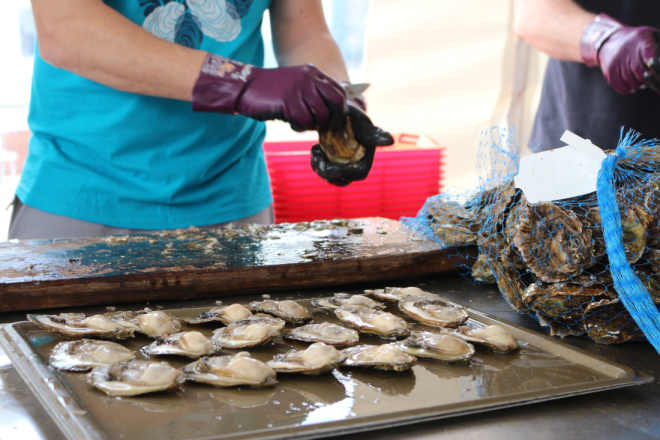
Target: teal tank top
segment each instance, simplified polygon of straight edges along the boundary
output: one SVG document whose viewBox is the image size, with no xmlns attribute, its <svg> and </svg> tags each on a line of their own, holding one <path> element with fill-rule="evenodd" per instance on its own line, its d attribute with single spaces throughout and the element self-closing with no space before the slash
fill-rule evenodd
<svg viewBox="0 0 660 440">
<path fill-rule="evenodd" d="M 32 133 L 28 154 L 16 194 L 24 204 L 47 212 L 114 227 L 141 229 L 165 229 L 209 225 L 247 217 L 262 210 L 273 202 L 262 146 L 266 124 L 241 116 L 193 112 L 190 102 L 127 93 L 110 88 L 44 62 L 37 53 L 35 59 L 32 90 L 28 122 Z M 165 40 L 259 66 L 263 66 L 264 50 L 261 27 L 264 12 L 269 6 L 271 0 L 107 0 L 106 4 L 150 32 Z"/>
</svg>

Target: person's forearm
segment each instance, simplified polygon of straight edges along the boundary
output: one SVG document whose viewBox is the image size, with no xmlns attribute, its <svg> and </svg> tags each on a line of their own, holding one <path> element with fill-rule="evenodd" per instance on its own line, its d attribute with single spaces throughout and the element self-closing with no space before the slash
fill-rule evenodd
<svg viewBox="0 0 660 440">
<path fill-rule="evenodd" d="M 49 63 L 110 87 L 128 92 L 190 101 L 193 87 L 207 53 L 187 48 L 158 38 L 98 0 L 31 0 L 37 29 L 40 54 Z"/>
<path fill-rule="evenodd" d="M 554 58 L 567 61 L 583 62 L 580 52 L 580 41 L 585 27 L 595 19 L 595 14 L 584 10 L 572 0 L 515 0 L 515 13 L 514 28 L 517 35 L 527 41 L 534 47 Z"/>
</svg>

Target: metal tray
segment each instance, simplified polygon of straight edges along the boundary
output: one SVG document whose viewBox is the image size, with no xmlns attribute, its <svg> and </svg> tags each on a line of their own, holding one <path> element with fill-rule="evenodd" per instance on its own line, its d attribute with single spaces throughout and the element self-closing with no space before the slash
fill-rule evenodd
<svg viewBox="0 0 660 440">
<path fill-rule="evenodd" d="M 401 373 L 342 368 L 316 377 L 279 374 L 277 386 L 266 389 L 239 388 L 223 389 L 188 383 L 179 391 L 125 398 L 111 398 L 84 382 L 84 374 L 55 371 L 47 365 L 49 351 L 62 339 L 25 321 L 5 326 L 0 332 L 0 342 L 17 370 L 68 438 L 79 439 L 157 438 L 166 440 L 189 439 L 241 439 L 318 438 L 492 410 L 651 382 L 652 377 L 590 354 L 511 323 L 469 308 L 471 326 L 498 324 L 508 328 L 520 342 L 521 350 L 508 354 L 498 354 L 479 347 L 470 365 L 454 365 L 422 360 L 410 371 Z M 265 360 L 292 348 L 301 349 L 309 344 L 278 339 L 272 345 L 249 350 L 254 357 Z M 301 301 L 314 315 L 314 322 L 336 321 L 335 317 L 313 307 L 308 299 Z M 209 307 L 167 310 L 180 317 L 195 316 Z M 151 341 L 139 336 L 122 343 L 135 351 Z M 176 367 L 181 367 L 189 361 L 173 357 L 162 357 Z M 361 343 L 380 344 L 384 340 L 361 336 Z M 215 326 L 195 326 L 209 336 Z M 388 311 L 404 316 L 392 305 Z M 416 324 L 417 330 L 430 328 Z"/>
</svg>

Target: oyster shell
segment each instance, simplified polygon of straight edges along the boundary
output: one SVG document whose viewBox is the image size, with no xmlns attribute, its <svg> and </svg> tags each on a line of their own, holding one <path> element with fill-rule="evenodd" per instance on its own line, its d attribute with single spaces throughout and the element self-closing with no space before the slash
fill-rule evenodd
<svg viewBox="0 0 660 440">
<path fill-rule="evenodd" d="M 69 371 L 87 371 L 95 367 L 104 365 L 108 366 L 116 362 L 132 359 L 136 356 L 132 351 L 115 342 L 85 339 L 60 342 L 53 349 L 50 354 L 50 365 L 57 369 Z"/>
<path fill-rule="evenodd" d="M 311 375 L 316 375 L 337 368 L 347 357 L 331 345 L 327 345 L 322 342 L 317 342 L 310 345 L 306 350 L 292 350 L 286 353 L 277 355 L 272 361 L 267 362 L 268 366 L 278 373 L 299 373 Z"/>
<path fill-rule="evenodd" d="M 618 297 L 614 298 L 605 298 L 587 305 L 583 319 L 584 328 L 587 336 L 597 343 L 604 344 L 610 344 L 621 343 L 631 341 L 642 341 L 646 339 L 645 335 L 632 318 L 621 302 Z"/>
<path fill-rule="evenodd" d="M 464 340 L 477 344 L 484 345 L 499 353 L 506 353 L 519 349 L 519 344 L 510 332 L 500 325 L 489 325 L 491 326 L 477 327 L 461 326 L 456 335 Z"/>
<path fill-rule="evenodd" d="M 317 307 L 334 312 L 334 310 L 344 305 L 355 305 L 362 306 L 374 309 L 384 310 L 387 306 L 363 295 L 351 295 L 344 293 L 336 293 L 332 298 L 320 298 L 312 300 L 312 304 Z"/>
<path fill-rule="evenodd" d="M 27 317 L 31 322 L 43 329 L 72 339 L 83 338 L 124 339 L 130 337 L 134 337 L 134 330 L 130 329 L 110 320 L 102 315 L 94 315 L 87 317 L 83 314 L 63 314 L 57 315 L 40 315 L 28 314 Z"/>
<path fill-rule="evenodd" d="M 247 320 L 239 321 L 226 327 L 215 330 L 211 339 L 216 342 L 219 346 L 234 349 L 250 347 L 264 344 L 271 341 L 280 334 L 280 326 L 276 321 L 269 319 L 249 319 Z"/>
<path fill-rule="evenodd" d="M 354 328 L 359 332 L 387 339 L 394 339 L 407 337 L 410 333 L 408 329 L 408 325 L 406 321 L 388 312 L 371 309 L 360 306 L 343 306 L 335 311 L 335 314 L 341 321 Z"/>
<path fill-rule="evenodd" d="M 386 287 L 385 289 L 365 290 L 364 293 L 385 301 L 397 303 L 407 296 L 426 296 L 431 294 L 422 290 L 422 289 L 415 287 L 408 287 L 404 288 L 396 287 Z"/>
<path fill-rule="evenodd" d="M 327 322 L 318 324 L 309 324 L 286 331 L 282 334 L 285 338 L 307 342 L 320 342 L 337 347 L 346 347 L 356 345 L 360 339 L 357 331 L 338 325 Z"/>
<path fill-rule="evenodd" d="M 279 318 L 273 317 L 273 316 L 261 313 L 257 313 L 245 319 L 236 322 L 233 324 L 249 324 L 257 322 L 260 323 L 268 323 L 276 327 L 277 331 L 280 332 L 285 328 L 286 322 Z"/>
<path fill-rule="evenodd" d="M 520 313 L 531 313 L 528 305 L 521 299 L 526 289 L 526 283 L 532 275 L 528 276 L 523 274 L 518 270 L 510 266 L 505 265 L 496 260 L 490 260 L 491 266 L 496 277 L 498 287 L 502 295 L 515 310 Z"/>
<path fill-rule="evenodd" d="M 197 331 L 190 331 L 177 333 L 173 335 L 166 335 L 158 339 L 152 343 L 142 348 L 142 352 L 147 356 L 158 355 L 177 355 L 184 356 L 195 359 L 205 355 L 211 355 L 220 351 L 221 347 L 216 343 Z"/>
<path fill-rule="evenodd" d="M 202 312 L 198 317 L 184 319 L 183 321 L 189 324 L 198 324 L 218 321 L 226 325 L 229 325 L 233 323 L 251 317 L 252 313 L 248 308 L 240 304 L 232 304 L 232 305 L 221 307 L 217 307 L 205 312 Z"/>
<path fill-rule="evenodd" d="M 226 356 L 204 357 L 190 364 L 186 365 L 183 369 L 186 379 L 194 381 L 222 387 L 227 387 L 245 385 L 256 387 L 263 387 L 272 386 L 277 383 L 275 371 L 264 363 L 256 359 L 252 358 L 248 352 L 240 352 L 231 356 Z"/>
<path fill-rule="evenodd" d="M 167 363 L 142 360 L 130 360 L 115 363 L 110 366 L 95 367 L 87 377 L 88 383 L 111 396 L 132 396 L 171 389 L 180 385 L 186 379 L 181 370 L 172 367 Z"/>
<path fill-rule="evenodd" d="M 459 204 L 454 202 L 448 202 L 437 199 L 429 201 L 426 207 L 428 213 L 427 217 L 433 230 L 435 237 L 441 241 L 446 247 L 451 247 L 476 244 L 477 234 L 482 224 L 482 218 L 478 216 L 479 212 L 475 209 L 466 209 Z"/>
<path fill-rule="evenodd" d="M 174 334 L 181 331 L 181 324 L 177 318 L 162 311 L 153 311 L 147 308 L 139 312 L 124 311 L 111 313 L 104 315 L 109 319 L 125 327 L 130 328 L 152 338 L 160 337 L 166 334 Z"/>
<path fill-rule="evenodd" d="M 280 301 L 268 300 L 251 302 L 248 306 L 250 310 L 275 316 L 284 320 L 292 324 L 298 325 L 313 320 L 308 310 L 294 301 L 290 300 Z"/>
<path fill-rule="evenodd" d="M 393 344 L 378 345 L 380 346 L 366 345 L 360 345 L 344 349 L 342 352 L 346 357 L 343 365 L 349 367 L 371 367 L 377 369 L 383 370 L 404 371 L 410 369 L 418 359 L 405 353 Z"/>
<path fill-rule="evenodd" d="M 469 315 L 467 311 L 441 299 L 433 299 L 429 297 L 421 297 L 411 296 L 402 300 L 399 304 L 400 310 L 407 314 L 417 321 L 429 326 L 440 328 L 452 328 L 457 327 L 468 319 Z"/>
<path fill-rule="evenodd" d="M 408 354 L 417 357 L 432 359 L 450 363 L 464 363 L 469 361 L 475 352 L 474 348 L 471 344 L 451 335 L 442 333 L 420 332 L 413 332 L 410 337 L 402 341 L 398 341 L 396 345 L 399 349 Z"/>
<path fill-rule="evenodd" d="M 496 280 L 495 276 L 489 266 L 487 257 L 484 255 L 480 255 L 472 267 L 471 273 L 475 280 L 485 283 L 490 284 L 495 284 Z"/>
</svg>

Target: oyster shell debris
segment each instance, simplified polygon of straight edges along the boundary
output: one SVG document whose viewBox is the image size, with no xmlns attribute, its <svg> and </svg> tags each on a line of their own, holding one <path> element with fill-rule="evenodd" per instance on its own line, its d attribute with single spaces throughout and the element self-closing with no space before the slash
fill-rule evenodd
<svg viewBox="0 0 660 440">
<path fill-rule="evenodd" d="M 408 329 L 408 325 L 406 321 L 388 312 L 371 309 L 360 306 L 343 306 L 335 311 L 335 315 L 344 323 L 358 330 L 358 332 L 380 337 L 386 339 L 395 339 L 408 337 L 410 333 Z"/>
<path fill-rule="evenodd" d="M 102 315 L 94 315 L 87 317 L 83 314 L 70 314 L 65 313 L 58 315 L 41 315 L 27 314 L 28 320 L 43 329 L 72 339 L 85 338 L 124 339 L 130 337 L 134 337 L 134 330 L 123 326 L 113 321 Z"/>
<path fill-rule="evenodd" d="M 327 345 L 322 342 L 316 342 L 304 350 L 292 350 L 282 354 L 277 355 L 273 360 L 265 363 L 278 373 L 300 373 L 310 375 L 317 375 L 329 371 L 338 367 L 347 357 L 331 345 Z"/>
<path fill-rule="evenodd" d="M 519 346 L 518 342 L 508 330 L 499 325 L 492 325 L 488 326 L 480 327 L 460 326 L 455 335 L 463 340 L 477 344 L 486 346 L 499 353 L 506 353 L 517 350 Z"/>
<path fill-rule="evenodd" d="M 245 385 L 256 387 L 266 387 L 275 385 L 277 383 L 275 371 L 263 362 L 256 359 L 252 358 L 248 352 L 240 352 L 234 355 L 224 356 L 204 357 L 184 367 L 183 372 L 187 380 L 208 384 L 221 387 L 227 387 Z"/>
<path fill-rule="evenodd" d="M 474 347 L 469 343 L 452 335 L 444 333 L 420 332 L 413 332 L 410 337 L 395 344 L 399 349 L 408 354 L 420 358 L 426 358 L 451 363 L 467 363 L 475 353 Z"/>
<path fill-rule="evenodd" d="M 130 328 L 147 336 L 154 338 L 160 337 L 166 334 L 171 335 L 181 331 L 181 325 L 179 319 L 162 311 L 154 311 L 147 308 L 137 312 L 127 311 L 123 311 L 105 314 L 107 318 L 125 327 Z"/>
<path fill-rule="evenodd" d="M 346 357 L 343 365 L 349 367 L 369 367 L 382 370 L 403 371 L 410 369 L 418 359 L 405 353 L 393 344 L 384 344 L 379 346 L 367 345 L 360 345 L 343 349 L 342 352 Z"/>
<path fill-rule="evenodd" d="M 232 305 L 221 307 L 217 307 L 202 313 L 198 316 L 193 318 L 182 319 L 185 322 L 192 325 L 217 321 L 229 326 L 232 323 L 251 317 L 252 313 L 248 308 L 240 304 L 232 304 Z"/>
<path fill-rule="evenodd" d="M 248 307 L 251 311 L 268 314 L 282 319 L 291 324 L 298 325 L 311 321 L 312 317 L 307 309 L 296 302 L 291 300 L 280 301 L 268 300 L 251 302 Z"/>
<path fill-rule="evenodd" d="M 415 287 L 407 287 L 403 288 L 399 287 L 386 287 L 385 289 L 365 290 L 364 293 L 385 301 L 397 303 L 407 296 L 426 296 L 431 294 L 422 290 L 422 289 Z"/>
<path fill-rule="evenodd" d="M 363 295 L 350 295 L 346 293 L 335 293 L 333 297 L 327 298 L 320 298 L 312 300 L 312 304 L 317 307 L 334 312 L 334 310 L 344 305 L 355 305 L 362 306 L 374 309 L 384 310 L 387 306 Z"/>
<path fill-rule="evenodd" d="M 180 385 L 186 379 L 181 370 L 172 367 L 166 362 L 158 362 L 142 360 L 129 360 L 115 363 L 110 366 L 95 367 L 87 377 L 88 383 L 111 396 L 132 396 L 171 389 Z"/>
<path fill-rule="evenodd" d="M 357 331 L 338 325 L 327 322 L 317 324 L 309 324 L 289 330 L 285 330 L 281 335 L 286 338 L 306 342 L 320 342 L 337 347 L 347 347 L 356 345 L 359 341 L 359 336 Z"/>
<path fill-rule="evenodd" d="M 211 340 L 198 331 L 188 331 L 186 332 L 180 332 L 173 335 L 166 335 L 158 339 L 152 343 L 142 348 L 142 352 L 147 356 L 158 355 L 175 355 L 184 356 L 195 359 L 204 356 L 212 355 L 220 351 L 221 347 L 215 342 Z"/>
<path fill-rule="evenodd" d="M 217 343 L 220 347 L 233 349 L 251 347 L 264 344 L 269 342 L 280 335 L 280 327 L 278 322 L 269 318 L 243 320 L 225 327 L 215 330 L 211 339 Z"/>
<path fill-rule="evenodd" d="M 470 317 L 467 311 L 439 298 L 408 296 L 399 303 L 399 309 L 417 321 L 429 326 L 440 328 L 454 328 L 465 322 Z"/>
<path fill-rule="evenodd" d="M 114 363 L 135 358 L 135 354 L 130 350 L 117 343 L 108 341 L 84 339 L 60 342 L 51 350 L 49 363 L 53 367 L 62 370 L 79 372 L 80 371 L 87 371 L 99 366 L 108 366 Z"/>
</svg>

